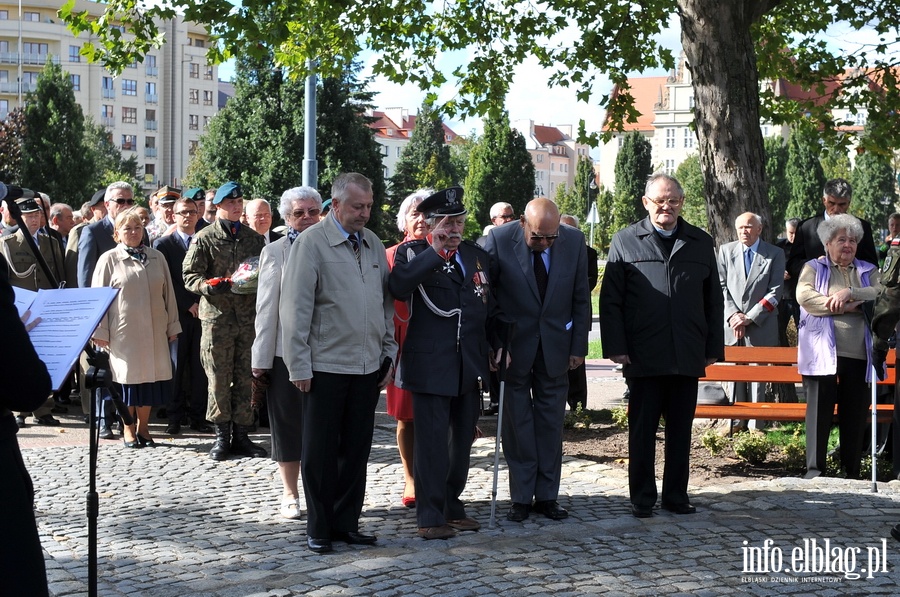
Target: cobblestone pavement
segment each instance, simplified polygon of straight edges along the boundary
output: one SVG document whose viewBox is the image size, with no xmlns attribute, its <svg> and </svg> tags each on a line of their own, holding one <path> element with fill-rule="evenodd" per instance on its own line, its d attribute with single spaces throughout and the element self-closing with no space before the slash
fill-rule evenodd
<svg viewBox="0 0 900 597">
<path fill-rule="evenodd" d="M 424 541 L 416 536 L 415 512 L 401 506 L 402 477 L 392 424 L 380 407 L 371 457 L 361 530 L 379 536 L 376 547 L 336 545 L 334 554 L 314 555 L 305 548 L 305 522 L 280 519 L 277 513 L 280 490 L 275 464 L 267 459 L 236 459 L 217 464 L 207 457 L 213 437 L 196 435 L 164 440 L 159 426 L 156 449 L 125 450 L 119 442 L 102 442 L 99 455 L 99 594 L 103 596 L 147 596 L 246 597 L 312 595 L 441 595 L 707 595 L 897 595 L 900 591 L 900 545 L 890 537 L 889 528 L 900 521 L 900 481 L 880 485 L 874 494 L 869 482 L 824 478 L 808 481 L 794 478 L 695 488 L 691 496 L 699 512 L 683 517 L 659 510 L 651 519 L 636 519 L 630 515 L 625 474 L 601 463 L 565 458 L 560 503 L 571 512 L 567 520 L 555 522 L 534 514 L 524 523 L 509 523 L 504 516 L 509 500 L 505 464 L 501 463 L 496 526 L 489 529 L 494 441 L 477 440 L 465 500 L 483 528 L 446 541 Z M 73 416 L 64 431 L 30 427 L 21 433 L 24 457 L 35 482 L 37 515 L 53 596 L 87 594 L 87 535 L 85 509 L 89 453 Z M 591 406 L 621 399 L 621 388 L 612 379 L 591 378 Z M 755 548 L 755 565 L 747 566 L 748 548 Z M 267 446 L 266 436 L 255 437 Z"/>
</svg>

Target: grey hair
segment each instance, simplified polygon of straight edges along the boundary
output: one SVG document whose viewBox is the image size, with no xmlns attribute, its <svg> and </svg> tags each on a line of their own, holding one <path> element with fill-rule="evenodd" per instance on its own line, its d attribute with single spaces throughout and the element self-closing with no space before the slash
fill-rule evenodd
<svg viewBox="0 0 900 597">
<path fill-rule="evenodd" d="M 321 211 L 322 199 L 320 193 L 314 188 L 307 186 L 300 186 L 288 189 L 283 193 L 280 199 L 279 212 L 282 217 L 285 221 L 292 210 L 292 204 L 294 201 L 307 200 L 313 200 Z"/>
<path fill-rule="evenodd" d="M 335 179 L 332 185 L 332 201 L 339 203 L 347 199 L 349 186 L 354 185 L 367 193 L 372 193 L 372 183 L 367 177 L 359 173 L 350 172 L 341 174 Z"/>
<path fill-rule="evenodd" d="M 562 214 L 560 217 L 560 221 L 563 222 L 563 220 L 570 220 L 574 222 L 573 227 L 577 228 L 581 225 L 578 217 L 574 215 L 568 214 Z"/>
<path fill-rule="evenodd" d="M 104 201 L 107 202 L 110 200 L 112 191 L 118 189 L 126 189 L 133 194 L 133 189 L 132 185 L 127 182 L 123 181 L 117 181 L 110 184 L 107 188 L 104 197 Z"/>
<path fill-rule="evenodd" d="M 50 206 L 49 215 L 50 219 L 57 217 L 63 212 L 67 209 L 72 210 L 74 215 L 74 211 L 69 205 L 59 202 L 61 203 L 55 203 Z"/>
<path fill-rule="evenodd" d="M 831 241 L 839 231 L 844 230 L 858 242 L 862 239 L 864 232 L 862 225 L 857 218 L 849 214 L 841 214 L 832 216 L 820 223 L 817 229 L 817 233 L 823 245 Z"/>
<path fill-rule="evenodd" d="M 491 219 L 501 215 L 501 212 L 508 208 L 512 209 L 512 204 L 505 202 L 497 202 L 491 206 L 489 214 Z"/>
<path fill-rule="evenodd" d="M 679 197 L 684 198 L 684 192 L 680 182 L 675 177 L 664 172 L 655 172 L 649 176 L 645 186 L 644 196 L 649 197 L 652 186 L 660 180 L 670 181 L 676 188 Z"/>
<path fill-rule="evenodd" d="M 790 226 L 794 227 L 795 231 L 799 226 L 801 221 L 799 218 L 791 218 L 785 221 L 785 227 L 786 229 L 789 225 Z"/>
<path fill-rule="evenodd" d="M 823 191 L 823 196 L 830 196 L 836 198 L 845 198 L 851 201 L 852 197 L 852 188 L 850 183 L 846 180 L 842 178 L 835 178 L 826 182 Z"/>
<path fill-rule="evenodd" d="M 399 232 L 405 232 L 406 228 L 406 218 L 410 211 L 425 199 L 435 192 L 431 189 L 420 189 L 406 197 L 402 202 L 399 207 L 396 221 Z"/>
</svg>

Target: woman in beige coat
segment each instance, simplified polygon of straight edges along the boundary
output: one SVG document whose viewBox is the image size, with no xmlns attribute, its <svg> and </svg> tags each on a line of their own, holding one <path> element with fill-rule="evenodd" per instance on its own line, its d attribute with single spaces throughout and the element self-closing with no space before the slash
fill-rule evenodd
<svg viewBox="0 0 900 597">
<path fill-rule="evenodd" d="M 91 339 L 98 347 L 108 349 L 113 379 L 121 390 L 123 401 L 136 419 L 138 426 L 126 426 L 124 433 L 125 446 L 131 448 L 155 445 L 150 435 L 148 425 L 151 407 L 167 404 L 171 398 L 173 372 L 168 344 L 176 339 L 181 330 L 170 273 L 163 254 L 142 244 L 144 228 L 138 210 L 130 209 L 119 214 L 115 221 L 116 248 L 101 255 L 93 275 L 92 286 L 119 288 L 119 293 Z"/>
</svg>

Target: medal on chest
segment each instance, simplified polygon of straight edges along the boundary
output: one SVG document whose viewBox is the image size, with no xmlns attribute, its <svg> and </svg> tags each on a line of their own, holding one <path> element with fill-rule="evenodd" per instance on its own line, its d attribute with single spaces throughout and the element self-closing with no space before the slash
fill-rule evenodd
<svg viewBox="0 0 900 597">
<path fill-rule="evenodd" d="M 488 299 L 487 292 L 488 279 L 480 264 L 480 260 L 476 258 L 476 270 L 473 276 L 474 289 L 474 293 L 476 296 L 481 298 L 483 303 L 486 304 Z"/>
</svg>

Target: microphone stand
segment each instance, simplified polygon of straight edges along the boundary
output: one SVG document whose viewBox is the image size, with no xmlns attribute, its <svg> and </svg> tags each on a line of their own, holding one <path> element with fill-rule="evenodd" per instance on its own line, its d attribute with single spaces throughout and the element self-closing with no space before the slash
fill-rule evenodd
<svg viewBox="0 0 900 597">
<path fill-rule="evenodd" d="M 99 447 L 99 425 L 97 419 L 100 388 L 107 388 L 118 414 L 126 425 L 131 425 L 133 421 L 129 411 L 122 401 L 117 389 L 113 383 L 109 363 L 109 353 L 95 349 L 88 343 L 84 348 L 90 366 L 86 373 L 85 386 L 92 389 L 91 396 L 89 446 L 89 485 L 86 497 L 86 510 L 88 521 L 88 597 L 97 597 L 97 563 L 98 558 L 97 541 L 97 529 L 99 509 L 99 498 L 96 488 L 97 462 Z M 59 283 L 46 261 L 25 224 L 19 207 L 14 200 L 4 198 L 8 213 L 15 220 L 38 264 L 53 286 L 58 287 Z"/>
</svg>

